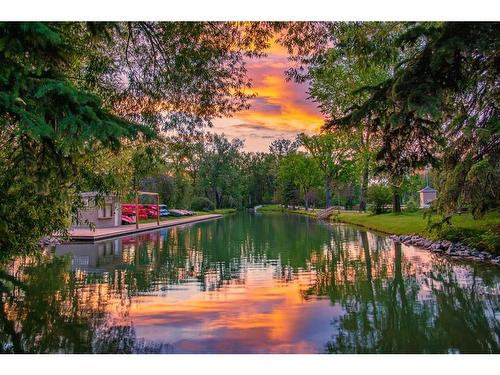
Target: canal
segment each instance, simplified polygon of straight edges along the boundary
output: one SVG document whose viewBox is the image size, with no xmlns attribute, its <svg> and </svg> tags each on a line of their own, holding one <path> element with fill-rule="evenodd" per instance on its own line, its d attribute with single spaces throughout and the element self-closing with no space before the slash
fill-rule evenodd
<svg viewBox="0 0 500 375">
<path fill-rule="evenodd" d="M 385 236 L 346 225 L 321 223 L 306 217 L 276 213 L 256 214 L 240 213 L 216 220 L 91 243 L 74 243 L 58 245 L 36 256 L 17 257 L 3 262 L 0 269 L 0 352 L 91 353 L 498 353 L 500 338 L 500 267 L 443 258 L 425 250 L 394 243 Z"/>
</svg>

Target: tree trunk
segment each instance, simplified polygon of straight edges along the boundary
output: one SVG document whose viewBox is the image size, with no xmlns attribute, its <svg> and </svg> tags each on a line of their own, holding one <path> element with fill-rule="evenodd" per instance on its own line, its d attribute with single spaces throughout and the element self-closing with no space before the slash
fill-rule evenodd
<svg viewBox="0 0 500 375">
<path fill-rule="evenodd" d="M 401 199 L 399 189 L 394 189 L 393 191 L 392 208 L 392 212 L 395 213 L 401 213 Z"/>
<path fill-rule="evenodd" d="M 331 177 L 327 176 L 326 178 L 325 176 L 325 192 L 326 204 L 326 208 L 332 207 L 331 206 Z"/>
<path fill-rule="evenodd" d="M 216 189 L 212 190 L 214 191 L 215 200 L 216 208 L 218 209 L 222 208 L 223 196 L 223 194 L 218 192 L 218 190 Z"/>
<path fill-rule="evenodd" d="M 365 165 L 363 166 L 363 170 L 362 181 L 360 199 L 359 212 L 366 212 L 367 208 L 367 192 L 368 188 L 369 172 L 369 161 L 365 159 Z"/>
<path fill-rule="evenodd" d="M 308 192 L 304 193 L 304 200 L 305 210 L 307 211 L 309 207 L 308 194 L 306 193 Z"/>
</svg>

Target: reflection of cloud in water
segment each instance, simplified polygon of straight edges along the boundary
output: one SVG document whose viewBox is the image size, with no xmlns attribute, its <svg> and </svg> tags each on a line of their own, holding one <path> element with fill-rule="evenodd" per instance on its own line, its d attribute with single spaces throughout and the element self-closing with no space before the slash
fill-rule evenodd
<svg viewBox="0 0 500 375">
<path fill-rule="evenodd" d="M 42 327 L 58 327 L 60 318 L 75 331 L 94 336 L 93 347 L 80 348 L 80 352 L 261 352 L 397 352 L 498 352 L 498 333 L 499 273 L 497 268 L 446 259 L 413 247 L 394 245 L 386 238 L 344 225 L 321 224 L 304 217 L 272 215 L 234 215 L 218 221 L 202 223 L 188 227 L 157 231 L 90 244 L 69 244 L 56 247 L 55 255 L 73 254 L 66 268 L 49 254 L 40 265 L 32 258 L 18 258 L 7 267 L 7 272 L 32 285 L 28 291 L 15 290 L 2 311 L 17 324 L 33 319 Z M 25 307 L 33 305 L 51 309 L 26 315 Z M 40 298 L 53 301 L 46 306 L 37 302 Z M 44 334 L 34 331 L 22 333 L 29 336 Z M 67 311 L 76 311 L 78 315 L 65 316 Z M 37 352 L 37 346 L 24 349 Z M 49 276 L 51 284 L 43 283 Z"/>
</svg>

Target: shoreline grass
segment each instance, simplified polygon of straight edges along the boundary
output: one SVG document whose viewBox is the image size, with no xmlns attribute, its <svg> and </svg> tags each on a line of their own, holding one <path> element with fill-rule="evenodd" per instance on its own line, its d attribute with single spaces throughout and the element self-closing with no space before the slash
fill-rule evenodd
<svg viewBox="0 0 500 375">
<path fill-rule="evenodd" d="M 219 214 L 224 215 L 233 214 L 237 212 L 238 210 L 234 208 L 224 208 L 222 209 L 216 209 L 208 211 L 195 211 L 193 212 L 197 215 L 212 214 Z"/>
<path fill-rule="evenodd" d="M 387 213 L 378 215 L 366 213 L 342 213 L 332 216 L 331 220 L 351 224 L 358 225 L 368 229 L 377 231 L 388 234 L 403 235 L 419 235 L 434 240 L 449 240 L 455 242 L 461 242 L 470 247 L 488 251 L 496 254 L 500 254 L 500 212 L 490 212 L 480 219 L 474 220 L 471 214 L 455 215 L 451 220 L 451 225 L 445 224 L 434 230 L 429 228 L 427 219 L 423 215 L 423 211 L 416 212 L 404 212 L 400 214 Z"/>
<path fill-rule="evenodd" d="M 312 217 L 316 217 L 318 211 L 320 211 L 321 210 L 313 209 L 306 210 L 302 209 L 289 209 L 285 208 L 280 205 L 276 204 L 272 204 L 274 205 L 265 205 L 258 209 L 258 212 L 272 212 L 289 213 L 302 215 Z"/>
<path fill-rule="evenodd" d="M 385 234 L 404 235 L 419 235 L 434 240 L 449 240 L 455 242 L 461 242 L 468 246 L 500 255 L 500 212 L 494 211 L 487 213 L 483 218 L 476 220 L 468 213 L 452 217 L 451 225 L 445 224 L 440 228 L 431 230 L 428 225 L 428 219 L 424 217 L 424 212 L 420 210 L 415 212 L 404 212 L 399 214 L 387 213 L 376 215 L 369 213 L 350 212 L 342 211 L 333 215 L 330 220 L 358 226 Z M 279 205 L 270 205 L 261 207 L 258 212 L 276 212 L 298 214 L 315 217 L 319 210 L 309 210 L 311 211 L 286 209 Z M 439 217 L 435 217 L 432 221 L 436 221 Z"/>
</svg>

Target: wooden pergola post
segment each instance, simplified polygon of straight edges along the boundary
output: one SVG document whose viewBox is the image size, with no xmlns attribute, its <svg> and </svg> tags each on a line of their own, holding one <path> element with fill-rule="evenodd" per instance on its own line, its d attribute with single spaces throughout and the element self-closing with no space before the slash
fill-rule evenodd
<svg viewBox="0 0 500 375">
<path fill-rule="evenodd" d="M 157 194 L 157 224 L 159 227 L 160 219 L 159 205 L 160 203 L 159 198 L 159 194 Z"/>
<path fill-rule="evenodd" d="M 136 229 L 139 229 L 139 216 L 138 199 L 138 192 L 136 189 L 135 194 L 135 202 L 136 220 Z"/>
<path fill-rule="evenodd" d="M 156 219 L 157 217 L 157 226 L 159 226 L 160 222 L 160 218 L 159 205 L 160 201 L 159 200 L 159 193 L 150 192 L 140 191 L 136 191 L 136 211 L 137 219 L 139 214 L 138 205 L 138 195 L 155 195 L 157 198 L 157 202 L 156 206 L 157 210 Z M 138 230 L 138 219 L 136 222 L 136 227 Z"/>
</svg>

